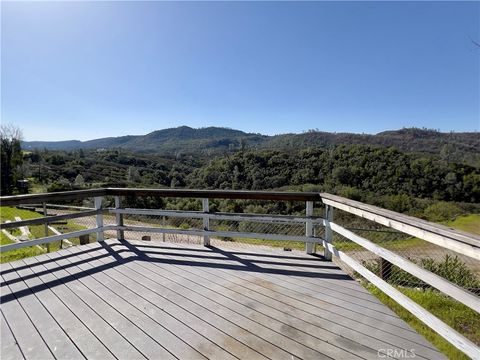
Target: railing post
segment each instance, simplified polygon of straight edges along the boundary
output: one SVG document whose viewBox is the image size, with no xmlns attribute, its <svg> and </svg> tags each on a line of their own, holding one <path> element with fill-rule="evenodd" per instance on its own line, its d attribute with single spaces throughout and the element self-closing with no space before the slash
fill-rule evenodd
<svg viewBox="0 0 480 360">
<path fill-rule="evenodd" d="M 116 213 L 116 225 L 118 226 L 122 226 L 124 225 L 123 220 L 123 214 L 121 213 Z M 116 196 L 114 197 L 115 205 L 115 209 L 117 209 L 117 210 L 122 208 L 120 196 Z M 120 240 L 124 240 L 124 230 L 118 229 L 117 230 L 117 239 Z"/>
<path fill-rule="evenodd" d="M 48 215 L 47 207 L 46 206 L 46 202 L 44 202 L 42 203 L 43 207 L 43 213 L 46 218 Z M 48 223 L 46 222 L 44 226 L 45 228 L 45 237 L 48 237 L 49 235 Z M 50 243 L 48 243 L 46 245 L 47 251 L 49 254 L 50 250 Z M 60 241 L 60 248 L 62 248 L 62 241 Z"/>
<path fill-rule="evenodd" d="M 103 241 L 104 239 L 103 224 L 103 213 L 99 212 L 96 216 L 96 223 L 97 229 L 99 229 L 96 234 L 97 241 Z M 94 200 L 95 209 L 97 210 L 101 210 L 102 208 L 102 203 L 103 197 L 95 197 Z"/>
<path fill-rule="evenodd" d="M 203 219 L 203 229 L 204 231 L 208 231 L 209 229 L 209 219 L 208 215 L 209 211 L 209 199 L 207 198 L 203 198 L 202 201 L 202 209 L 205 214 L 207 214 L 207 216 L 204 216 Z M 204 238 L 204 246 L 209 246 L 210 244 L 210 237 L 207 235 L 205 235 Z"/>
<path fill-rule="evenodd" d="M 333 221 L 333 207 L 329 205 L 325 205 L 325 242 L 328 243 L 332 244 L 333 242 L 333 232 L 330 225 L 330 222 Z M 324 252 L 324 258 L 327 260 L 332 260 L 332 253 L 325 245 Z"/>
<path fill-rule="evenodd" d="M 383 280 L 388 281 L 391 275 L 392 269 L 392 263 L 388 261 L 383 258 L 381 258 L 380 261 L 380 276 Z"/>
<path fill-rule="evenodd" d="M 165 228 L 166 228 L 166 218 L 164 215 L 162 218 L 162 227 Z M 166 235 L 164 231 L 162 234 L 162 239 L 164 243 L 166 240 Z"/>
<path fill-rule="evenodd" d="M 306 216 L 307 218 L 305 222 L 305 236 L 310 239 L 313 235 L 313 224 L 311 218 L 313 215 L 313 201 L 306 201 Z M 305 245 L 305 249 L 307 254 L 311 254 L 315 253 L 316 247 L 314 243 L 308 243 L 308 241 Z"/>
</svg>

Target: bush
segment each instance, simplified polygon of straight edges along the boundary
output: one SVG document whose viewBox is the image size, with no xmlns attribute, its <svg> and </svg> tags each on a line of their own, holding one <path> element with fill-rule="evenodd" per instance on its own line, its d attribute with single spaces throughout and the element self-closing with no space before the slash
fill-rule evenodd
<svg viewBox="0 0 480 360">
<path fill-rule="evenodd" d="M 445 221 L 452 220 L 456 217 L 462 214 L 462 210 L 457 206 L 455 204 L 443 201 L 439 201 L 427 207 L 424 211 L 424 216 L 427 220 L 435 222 L 440 222 Z"/>
<path fill-rule="evenodd" d="M 414 206 L 414 200 L 412 197 L 405 194 L 400 194 L 396 195 L 392 195 L 384 197 L 383 206 L 388 209 L 397 212 L 402 213 L 410 211 Z"/>
<path fill-rule="evenodd" d="M 352 187 L 343 187 L 337 190 L 338 195 L 352 200 L 361 201 L 362 199 L 362 193 L 359 189 Z"/>
<path fill-rule="evenodd" d="M 459 286 L 476 293 L 480 293 L 480 279 L 456 256 L 447 255 L 441 260 L 436 260 L 432 258 L 424 258 L 419 261 L 409 260 L 418 264 L 423 268 Z M 430 288 L 431 286 L 425 283 L 416 277 L 396 266 L 392 264 L 391 272 L 388 281 L 390 284 L 414 288 Z M 380 276 L 380 261 L 378 262 L 363 262 L 363 265 L 376 274 Z"/>
</svg>

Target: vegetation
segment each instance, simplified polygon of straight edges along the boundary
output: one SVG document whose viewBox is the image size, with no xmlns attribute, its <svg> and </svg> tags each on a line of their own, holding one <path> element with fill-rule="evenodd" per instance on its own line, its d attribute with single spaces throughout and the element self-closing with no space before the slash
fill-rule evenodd
<svg viewBox="0 0 480 360">
<path fill-rule="evenodd" d="M 460 230 L 480 235 L 480 214 L 470 214 L 457 217 L 455 220 L 448 221 L 446 224 L 447 225 Z"/>
<path fill-rule="evenodd" d="M 72 142 L 49 144 L 23 144 L 32 148 L 21 153 L 17 142 L 15 160 L 10 160 L 8 171 L 12 184 L 20 175 L 29 177 L 32 191 L 60 191 L 105 186 L 264 190 L 269 189 L 328 192 L 480 234 L 480 145 L 477 133 L 446 134 L 424 129 L 406 129 L 374 135 L 334 134 L 312 131 L 302 134 L 290 134 L 271 137 L 218 128 L 194 129 L 183 127 L 159 131 L 143 136 L 99 139 L 84 143 Z M 436 291 L 394 265 L 389 281 L 401 291 L 476 343 L 480 343 L 480 320 L 478 314 Z M 305 210 L 302 202 L 267 202 L 248 200 L 211 200 L 211 211 L 283 214 L 303 214 Z M 423 267 L 459 285 L 477 292 L 480 288 L 479 278 L 457 257 L 416 259 Z M 348 227 L 364 229 L 366 237 L 387 248 L 407 250 L 426 245 L 423 240 L 405 236 L 397 238 L 384 234 L 379 227 L 358 217 L 338 211 L 335 216 L 335 221 Z M 466 357 L 373 286 L 366 285 L 371 291 L 448 356 L 458 360 Z M 124 199 L 124 206 L 131 207 L 201 210 L 201 203 L 196 199 L 161 199 L 146 197 Z M 303 249 L 302 243 L 239 238 L 225 240 L 247 243 Z M 43 253 L 42 249 L 32 247 L 2 254 L 2 262 Z M 2 221 L 18 216 L 27 219 L 41 215 L 27 210 L 0 208 Z M 183 219 L 178 223 L 170 221 L 164 226 L 186 229 L 196 225 L 194 220 Z M 337 241 L 335 245 L 342 251 L 359 251 L 360 247 L 354 243 Z M 215 226 L 248 231 L 248 224 L 219 222 Z M 43 226 L 31 226 L 32 237 L 41 237 L 45 235 Z M 70 220 L 63 230 L 68 232 L 84 228 Z M 372 271 L 379 272 L 377 264 L 368 264 Z M 151 221 L 132 216 L 131 221 Z M 2 245 L 10 241 L 1 233 Z M 52 252 L 60 246 L 52 243 Z M 4 172 L 2 156 L 2 182 Z M 9 193 L 16 191 L 12 185 Z"/>
<path fill-rule="evenodd" d="M 417 260 L 410 260 L 419 264 L 423 268 L 461 287 L 468 289 L 473 292 L 480 294 L 480 280 L 467 265 L 456 256 L 452 256 L 447 254 L 440 260 L 428 257 Z M 387 281 L 393 284 L 400 284 L 406 287 L 427 289 L 431 287 L 416 277 L 396 266 L 392 265 L 391 271 Z M 363 264 L 371 271 L 380 276 L 380 266 L 378 262 L 369 262 Z"/>
<path fill-rule="evenodd" d="M 421 290 L 406 288 L 399 288 L 400 291 L 441 319 L 450 326 L 461 333 L 475 343 L 480 345 L 480 315 L 473 310 L 458 302 L 433 290 Z M 413 315 L 373 285 L 365 284 L 368 290 L 394 311 L 399 316 L 441 351 L 450 359 L 461 360 L 468 360 L 468 357 L 424 324 Z"/>
<path fill-rule="evenodd" d="M 0 262 L 5 263 L 25 258 L 42 254 L 45 252 L 37 247 L 27 247 L 29 248 L 24 248 L 0 253 Z M 12 243 L 12 242 L 7 236 L 0 232 L 0 245 L 6 245 Z"/>
<path fill-rule="evenodd" d="M 92 140 L 84 142 L 76 141 L 48 142 L 24 142 L 22 147 L 29 150 L 45 148 L 51 150 L 105 149 L 120 148 L 136 152 L 147 152 L 159 155 L 197 154 L 201 153 L 207 155 L 229 153 L 250 148 L 287 151 L 296 150 L 300 148 L 329 148 L 344 144 L 371 145 L 385 147 L 395 147 L 402 151 L 426 154 L 439 154 L 445 161 L 464 163 L 476 166 L 480 166 L 480 155 L 478 150 L 480 146 L 478 133 L 442 133 L 435 130 L 412 128 L 383 132 L 375 135 L 343 133 L 329 133 L 316 130 L 310 130 L 301 134 L 288 134 L 269 136 L 254 134 L 226 128 L 210 127 L 198 129 L 184 126 L 180 127 L 155 131 L 146 135 L 113 137 Z"/>
<path fill-rule="evenodd" d="M 28 247 L 1 253 L 0 262 L 8 262 L 24 258 L 41 254 L 47 251 L 56 251 L 60 249 L 62 245 L 60 241 L 56 241 L 47 245 Z M 19 217 L 23 220 L 38 218 L 43 216 L 34 211 L 27 210 L 10 207 L 0 207 L 0 217 L 3 223 L 8 220 L 15 221 L 15 217 Z M 84 229 L 85 227 L 77 224 L 73 221 L 67 221 L 66 223 L 56 227 L 64 233 L 71 232 Z M 45 237 L 45 226 L 43 225 L 28 226 L 32 239 Z M 2 239 L 2 245 L 12 243 L 12 242 L 5 234 L 1 233 Z M 79 244 L 79 238 L 72 238 L 68 240 L 74 244 Z M 14 229 L 11 231 L 14 236 L 20 235 L 19 229 Z M 52 231 L 48 229 L 48 236 L 55 235 Z"/>
<path fill-rule="evenodd" d="M 33 184 L 45 184 L 49 192 L 95 186 L 118 186 L 177 187 L 228 189 L 251 189 L 298 188 L 310 184 L 317 187 L 318 191 L 334 192 L 347 197 L 368 202 L 402 212 L 415 212 L 419 206 L 422 210 L 430 204 L 415 200 L 420 199 L 477 204 L 480 200 L 480 169 L 466 165 L 445 162 L 439 158 L 405 154 L 392 148 L 382 148 L 356 145 L 342 146 L 330 149 L 310 149 L 287 152 L 277 151 L 241 151 L 208 161 L 200 156 L 163 157 L 134 154 L 123 150 L 87 151 L 79 150 L 67 152 L 33 151 L 23 157 Z M 431 209 L 431 213 L 446 208 L 443 204 Z M 451 215 L 457 215 L 462 209 L 456 212 L 450 208 Z"/>
<path fill-rule="evenodd" d="M 20 179 L 21 173 L 20 168 L 23 162 L 23 158 L 20 144 L 21 138 L 21 131 L 17 128 L 11 125 L 2 125 L 0 129 L 0 163 L 1 167 L 0 172 L 0 195 L 7 195 L 12 194 L 16 185 L 16 181 Z"/>
<path fill-rule="evenodd" d="M 341 193 L 360 200 L 386 195 L 391 196 L 404 196 L 398 200 L 408 202 L 413 197 L 450 201 L 461 201 L 475 203 L 480 201 L 480 169 L 466 165 L 450 164 L 434 157 L 420 157 L 403 153 L 393 148 L 383 148 L 355 145 L 350 146 L 342 145 L 332 149 L 310 149 L 290 152 L 270 151 L 256 151 L 238 152 L 232 155 L 217 159 L 194 171 L 186 180 L 187 185 L 196 188 L 235 189 L 265 189 L 306 184 L 319 184 L 323 190 Z M 403 204 L 403 208 L 409 208 L 409 204 Z"/>
</svg>

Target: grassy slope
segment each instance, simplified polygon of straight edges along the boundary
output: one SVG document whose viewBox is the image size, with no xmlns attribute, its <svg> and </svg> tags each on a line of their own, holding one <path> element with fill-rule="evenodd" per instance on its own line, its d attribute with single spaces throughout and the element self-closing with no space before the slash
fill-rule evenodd
<svg viewBox="0 0 480 360">
<path fill-rule="evenodd" d="M 480 345 L 480 315 L 471 309 L 456 301 L 435 291 L 425 291 L 413 289 L 400 288 L 399 290 L 446 323 L 461 333 L 475 343 Z M 400 317 L 421 334 L 449 358 L 461 360 L 469 358 L 420 321 L 414 316 L 382 292 L 377 288 L 371 285 L 367 285 L 367 288 L 384 303 L 397 313 Z M 461 216 L 452 221 L 448 222 L 447 225 L 460 230 L 478 234 L 480 234 L 480 214 L 469 214 L 471 215 Z"/>
<path fill-rule="evenodd" d="M 447 223 L 446 225 L 463 231 L 468 232 L 475 234 L 480 235 L 480 214 L 472 214 L 468 215 L 460 216 L 454 220 Z"/>
<path fill-rule="evenodd" d="M 0 253 L 0 262 L 3 263 L 9 262 L 17 260 L 28 257 L 39 255 L 45 253 L 37 247 L 29 247 Z M 2 233 L 0 233 L 0 245 L 7 245 L 13 242 L 9 239 Z"/>
<path fill-rule="evenodd" d="M 42 217 L 39 213 L 32 211 L 19 209 L 12 207 L 0 207 L 0 218 L 1 222 L 5 222 L 7 220 L 15 221 L 16 216 L 24 220 Z M 41 254 L 46 252 L 41 250 L 37 246 L 33 247 L 29 247 L 1 253 L 0 262 L 3 263 Z M 28 226 L 32 235 L 32 239 L 45 237 L 45 229 L 44 225 Z M 76 224 L 69 220 L 63 227 L 62 233 L 84 229 L 84 227 Z M 51 252 L 56 251 L 60 249 L 60 241 L 48 244 Z M 11 240 L 7 238 L 4 234 L 1 234 L 1 245 L 11 243 Z M 77 238 L 69 239 L 72 243 L 79 243 L 78 237 Z M 11 232 L 16 236 L 20 234 L 19 230 L 15 229 Z M 49 230 L 48 235 L 54 235 L 54 233 Z"/>
<path fill-rule="evenodd" d="M 477 344 L 480 344 L 480 315 L 469 308 L 435 291 L 422 291 L 414 289 L 398 289 L 406 295 L 438 317 L 443 321 Z M 422 335 L 450 359 L 461 360 L 468 360 L 469 358 L 420 321 L 413 315 L 373 285 L 366 285 L 367 289 L 389 307 L 406 322 L 413 328 Z"/>
</svg>

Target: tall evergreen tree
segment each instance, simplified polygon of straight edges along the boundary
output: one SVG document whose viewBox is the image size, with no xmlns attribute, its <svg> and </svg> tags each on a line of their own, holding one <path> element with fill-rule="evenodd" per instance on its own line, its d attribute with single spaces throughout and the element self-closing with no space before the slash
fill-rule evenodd
<svg viewBox="0 0 480 360">
<path fill-rule="evenodd" d="M 12 125 L 2 125 L 0 128 L 0 146 L 1 168 L 1 190 L 0 188 L 1 195 L 11 195 L 15 187 L 15 183 L 17 179 L 17 173 L 16 169 L 22 164 L 23 159 L 21 149 L 21 139 L 22 135 L 20 129 Z"/>
</svg>

